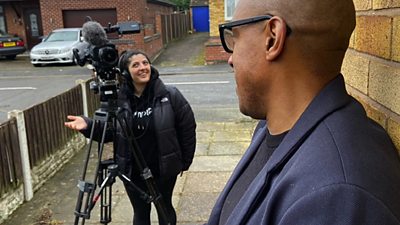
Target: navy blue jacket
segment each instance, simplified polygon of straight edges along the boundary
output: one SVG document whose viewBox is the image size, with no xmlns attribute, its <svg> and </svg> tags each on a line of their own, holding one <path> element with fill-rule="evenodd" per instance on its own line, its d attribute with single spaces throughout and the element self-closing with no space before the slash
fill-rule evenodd
<svg viewBox="0 0 400 225">
<path fill-rule="evenodd" d="M 383 128 L 368 118 L 361 104 L 346 93 L 343 76 L 339 75 L 326 86 L 314 99 L 294 126 L 289 132 L 244 194 L 228 220 L 227 224 L 232 225 L 240 224 L 293 225 L 327 225 L 331 224 L 376 225 L 389 225 L 400 224 L 400 162 L 398 154 L 391 140 Z M 266 126 L 265 121 L 261 121 L 255 133 L 251 144 L 236 168 L 222 193 L 219 197 L 212 211 L 208 224 L 212 225 L 219 224 L 219 218 L 224 201 L 230 189 L 254 154 L 266 135 Z"/>
</svg>

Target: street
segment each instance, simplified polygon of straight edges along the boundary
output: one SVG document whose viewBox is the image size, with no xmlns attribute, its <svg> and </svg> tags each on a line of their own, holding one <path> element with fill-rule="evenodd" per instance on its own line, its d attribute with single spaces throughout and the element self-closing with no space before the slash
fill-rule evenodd
<svg viewBox="0 0 400 225">
<path fill-rule="evenodd" d="M 76 80 L 81 79 L 85 80 L 90 78 L 91 72 L 86 67 L 82 67 L 70 65 L 59 65 L 39 67 L 33 67 L 29 61 L 29 57 L 18 56 L 16 60 L 0 60 L 0 123 L 7 120 L 7 112 L 17 109 L 23 110 L 42 102 L 63 92 L 75 86 Z M 198 119 L 205 118 L 212 111 L 214 116 L 206 119 L 214 120 L 225 118 L 228 120 L 238 119 L 230 115 L 229 111 L 234 111 L 237 115 L 237 98 L 235 92 L 235 81 L 232 73 L 227 70 L 221 70 L 210 73 L 201 68 L 189 74 L 181 73 L 177 75 L 173 75 L 170 73 L 163 75 L 163 68 L 160 66 L 160 78 L 167 84 L 175 85 L 181 91 L 191 104 Z M 219 112 L 217 118 L 215 112 Z"/>
<path fill-rule="evenodd" d="M 18 56 L 16 60 L 10 60 L 0 59 L 0 123 L 5 121 L 7 118 L 7 113 L 15 109 L 22 110 L 26 109 L 34 105 L 45 101 L 50 98 L 55 96 L 75 86 L 75 81 L 79 79 L 90 79 L 90 71 L 83 67 L 66 65 L 68 66 L 61 65 L 41 67 L 37 68 L 32 66 L 29 61 L 29 57 Z"/>
</svg>

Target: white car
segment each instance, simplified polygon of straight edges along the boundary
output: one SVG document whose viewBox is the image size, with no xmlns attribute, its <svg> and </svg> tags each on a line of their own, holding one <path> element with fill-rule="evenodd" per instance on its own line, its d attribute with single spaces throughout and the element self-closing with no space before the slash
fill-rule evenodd
<svg viewBox="0 0 400 225">
<path fill-rule="evenodd" d="M 32 48 L 30 52 L 30 59 L 33 66 L 39 66 L 47 64 L 64 63 L 75 64 L 75 60 L 74 58 L 72 49 L 79 48 L 79 46 L 83 41 L 82 33 L 81 28 L 63 28 L 54 30 L 37 45 Z"/>
</svg>

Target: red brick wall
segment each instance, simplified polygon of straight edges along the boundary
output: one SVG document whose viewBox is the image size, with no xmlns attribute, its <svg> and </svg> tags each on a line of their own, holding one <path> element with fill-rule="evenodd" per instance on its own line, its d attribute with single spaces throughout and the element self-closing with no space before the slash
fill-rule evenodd
<svg viewBox="0 0 400 225">
<path fill-rule="evenodd" d="M 106 9 L 115 8 L 117 13 L 117 20 L 122 22 L 125 21 L 138 21 L 143 25 L 144 20 L 149 20 L 153 21 L 154 25 L 150 25 L 144 26 L 146 30 L 149 26 L 151 28 L 145 31 L 143 30 L 138 34 L 123 35 L 122 40 L 132 40 L 133 44 L 117 44 L 117 47 L 120 52 L 127 49 L 139 49 L 145 51 L 152 58 L 162 50 L 162 45 L 160 24 L 157 26 L 157 15 L 164 14 L 172 14 L 172 7 L 151 4 L 147 4 L 146 0 L 120 0 L 116 1 L 102 0 L 96 0 L 95 5 L 93 0 L 66 0 L 60 1 L 55 4 L 54 0 L 40 0 L 40 6 L 42 14 L 43 28 L 43 34 L 48 34 L 51 30 L 64 27 L 63 22 L 62 11 L 65 10 L 88 9 Z M 145 32 L 147 36 L 151 36 L 151 38 L 145 38 Z M 160 19 L 158 19 L 158 23 L 160 23 Z"/>
<path fill-rule="evenodd" d="M 224 63 L 226 63 L 230 55 L 231 54 L 226 53 L 223 48 L 220 41 L 219 37 L 210 37 L 210 38 L 205 45 L 205 59 L 207 64 Z"/>
</svg>

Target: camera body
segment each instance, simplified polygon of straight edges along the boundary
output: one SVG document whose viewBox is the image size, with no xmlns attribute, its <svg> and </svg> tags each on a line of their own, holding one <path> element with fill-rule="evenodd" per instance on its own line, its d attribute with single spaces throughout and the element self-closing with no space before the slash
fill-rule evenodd
<svg viewBox="0 0 400 225">
<path fill-rule="evenodd" d="M 78 65 L 83 66 L 87 63 L 89 63 L 95 75 L 95 79 L 90 82 L 90 89 L 96 94 L 100 94 L 100 102 L 101 108 L 109 110 L 115 110 L 116 105 L 118 85 L 117 74 L 119 74 L 118 64 L 119 58 L 118 51 L 113 43 L 108 43 L 100 46 L 90 45 L 84 50 L 84 56 L 81 58 L 79 55 L 79 49 L 73 49 L 75 59 Z"/>
</svg>

